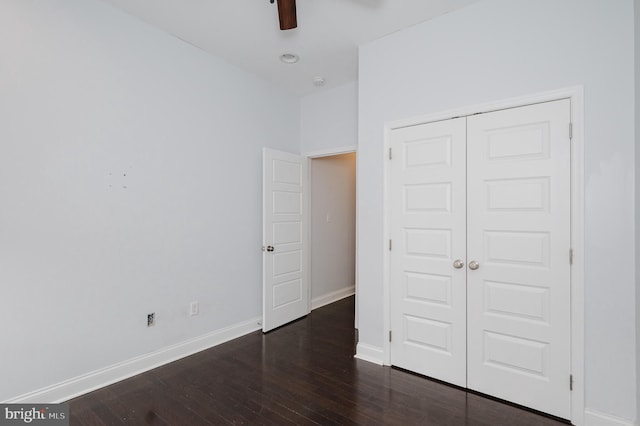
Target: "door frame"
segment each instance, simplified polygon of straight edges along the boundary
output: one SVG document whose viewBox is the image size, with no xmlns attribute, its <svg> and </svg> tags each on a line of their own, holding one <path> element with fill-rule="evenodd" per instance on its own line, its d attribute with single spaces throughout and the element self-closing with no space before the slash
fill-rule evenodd
<svg viewBox="0 0 640 426">
<path fill-rule="evenodd" d="M 571 245 L 573 252 L 573 261 L 571 269 L 571 372 L 573 379 L 573 389 L 571 393 L 571 422 L 576 425 L 584 425 L 584 376 L 584 214 L 584 104 L 583 85 L 468 106 L 410 118 L 386 122 L 384 126 L 384 148 L 382 154 L 384 159 L 383 230 L 383 239 L 380 246 L 383 252 L 383 322 L 384 326 L 383 351 L 383 365 L 390 365 L 390 343 L 388 338 L 390 329 L 390 254 L 388 248 L 390 232 L 390 164 L 388 160 L 391 134 L 394 129 L 476 114 L 524 106 L 563 99 L 569 99 L 572 128 L 571 151 L 571 215 Z"/>
<path fill-rule="evenodd" d="M 321 150 L 312 151 L 301 154 L 309 163 L 308 172 L 309 192 L 308 209 L 309 213 L 308 228 L 309 254 L 308 253 L 309 265 L 309 313 L 312 309 L 311 291 L 313 284 L 311 281 L 311 270 L 312 266 L 311 261 L 312 240 L 311 225 L 312 218 L 311 201 L 311 168 L 310 161 L 313 159 L 352 153 L 356 153 L 356 194 L 358 186 L 357 176 L 358 158 L 356 145 L 352 145 Z M 358 204 L 356 195 L 356 238 L 355 275 L 355 318 L 354 327 L 358 329 L 358 258 L 357 254 L 358 250 L 358 231 L 359 227 L 357 217 Z"/>
</svg>

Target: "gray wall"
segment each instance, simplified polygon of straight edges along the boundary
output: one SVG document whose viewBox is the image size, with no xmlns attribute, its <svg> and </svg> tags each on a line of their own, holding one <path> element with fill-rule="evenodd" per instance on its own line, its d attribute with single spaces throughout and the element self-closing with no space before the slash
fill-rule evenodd
<svg viewBox="0 0 640 426">
<path fill-rule="evenodd" d="M 584 131 L 586 244 L 585 321 L 586 405 L 588 409 L 632 420 L 636 414 L 635 276 L 634 163 L 634 42 L 633 1 L 575 0 L 485 0 L 436 19 L 390 35 L 360 48 L 358 177 L 358 297 L 360 342 L 371 348 L 382 348 L 384 335 L 383 313 L 383 127 L 386 122 L 471 105 L 578 85 L 584 85 L 585 127 Z"/>
<path fill-rule="evenodd" d="M 301 102 L 301 153 L 311 153 L 347 147 L 354 148 L 357 144 L 358 104 L 357 106 L 358 86 L 356 81 L 341 86 L 302 97 Z"/>
<path fill-rule="evenodd" d="M 107 367 L 261 315 L 262 280 L 261 255 L 261 150 L 263 146 L 294 152 L 299 150 L 300 101 L 248 74 L 96 0 L 3 0 L 0 4 L 0 276 L 0 314 L 1 332 L 0 401 Z M 200 302 L 200 315 L 188 317 L 189 302 Z M 156 312 L 157 326 L 146 328 L 146 313 Z"/>
<path fill-rule="evenodd" d="M 635 190 L 635 235 L 636 239 L 635 256 L 636 290 L 636 393 L 636 419 L 640 418 L 640 385 L 640 284 L 640 169 L 639 171 L 640 163 L 640 0 L 634 0 L 634 21 L 635 39 L 634 47 L 635 69 L 635 156 L 636 169 Z"/>
</svg>

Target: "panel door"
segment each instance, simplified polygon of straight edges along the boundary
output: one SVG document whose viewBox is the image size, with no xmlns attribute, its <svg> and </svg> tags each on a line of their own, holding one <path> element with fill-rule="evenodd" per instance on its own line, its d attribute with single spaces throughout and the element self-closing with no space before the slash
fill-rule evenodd
<svg viewBox="0 0 640 426">
<path fill-rule="evenodd" d="M 391 215 L 390 228 L 393 247 L 390 255 L 391 343 L 391 364 L 461 386 L 466 386 L 466 299 L 465 290 L 466 268 L 453 266 L 456 259 L 464 264 L 466 231 L 465 192 L 465 119 L 461 118 L 393 130 L 391 137 L 392 153 L 390 191 Z"/>
<path fill-rule="evenodd" d="M 564 418 L 570 418 L 570 195 L 570 100 L 560 100 L 546 103 L 471 116 L 467 120 L 468 266 L 478 263 L 478 269 L 468 269 L 467 284 L 468 310 L 468 388 Z"/>
<path fill-rule="evenodd" d="M 308 186 L 307 159 L 297 155 L 265 148 L 263 152 L 263 322 L 263 333 L 271 330 L 303 316 L 309 313 L 308 260 Z"/>
</svg>

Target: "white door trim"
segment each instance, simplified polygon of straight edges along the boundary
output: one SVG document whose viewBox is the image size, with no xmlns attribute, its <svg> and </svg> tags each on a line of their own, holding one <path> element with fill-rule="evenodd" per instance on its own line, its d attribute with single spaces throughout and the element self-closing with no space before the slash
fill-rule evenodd
<svg viewBox="0 0 640 426">
<path fill-rule="evenodd" d="M 302 154 L 304 156 L 308 157 L 309 159 L 318 158 L 329 156 L 342 155 L 340 154 L 356 153 L 358 148 L 354 145 L 355 146 L 350 146 L 338 147 L 330 149 L 321 150 L 313 151 Z"/>
<path fill-rule="evenodd" d="M 383 255 L 383 322 L 384 326 L 383 363 L 390 366 L 390 344 L 387 338 L 390 328 L 390 283 L 389 270 L 390 256 L 387 245 L 390 233 L 390 194 L 389 185 L 390 167 L 388 159 L 388 151 L 390 144 L 390 133 L 394 129 L 470 115 L 562 99 L 571 99 L 571 120 L 573 127 L 571 147 L 571 243 L 573 250 L 573 261 L 571 273 L 571 367 L 573 378 L 573 390 L 571 396 L 571 422 L 579 426 L 584 424 L 585 409 L 584 398 L 584 235 L 584 106 L 582 85 L 562 89 L 458 108 L 446 111 L 399 120 L 387 122 L 384 127 L 384 149 L 381 154 L 384 160 L 384 192 L 383 196 L 384 210 L 383 238 L 380 245 Z"/>
</svg>

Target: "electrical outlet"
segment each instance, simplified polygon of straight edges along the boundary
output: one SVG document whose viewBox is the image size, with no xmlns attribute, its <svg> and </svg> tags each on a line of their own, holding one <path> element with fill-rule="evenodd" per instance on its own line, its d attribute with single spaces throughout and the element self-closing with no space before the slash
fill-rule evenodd
<svg viewBox="0 0 640 426">
<path fill-rule="evenodd" d="M 155 325 L 155 313 L 149 313 L 147 316 L 147 326 L 150 327 L 154 325 Z"/>
<path fill-rule="evenodd" d="M 190 316 L 198 315 L 199 311 L 199 303 L 196 301 L 192 302 L 191 301 L 190 308 L 190 312 L 189 310 Z"/>
</svg>

